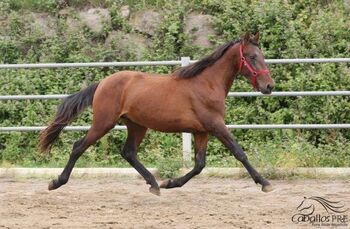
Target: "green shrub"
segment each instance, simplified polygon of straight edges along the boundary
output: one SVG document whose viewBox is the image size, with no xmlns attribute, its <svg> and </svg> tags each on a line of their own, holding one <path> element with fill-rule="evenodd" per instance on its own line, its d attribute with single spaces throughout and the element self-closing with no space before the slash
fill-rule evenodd
<svg viewBox="0 0 350 229">
<path fill-rule="evenodd" d="M 301 1 L 297 0 L 289 1 L 280 0 L 258 1 L 215 0 L 176 2 L 150 0 L 146 1 L 123 0 L 117 1 L 92 0 L 85 3 L 90 6 L 109 7 L 112 20 L 112 28 L 106 26 L 103 34 L 94 34 L 87 30 L 68 32 L 65 18 L 59 16 L 57 1 L 5 0 L 0 3 L 1 16 L 5 18 L 4 28 L 0 28 L 0 63 L 54 62 L 88 62 L 109 60 L 122 61 L 133 60 L 135 54 L 130 50 L 121 50 L 116 43 L 110 50 L 104 45 L 105 39 L 112 29 L 128 32 L 133 29 L 118 13 L 119 6 L 129 4 L 132 10 L 151 8 L 166 13 L 154 36 L 149 38 L 152 44 L 143 58 L 149 60 L 165 60 L 178 59 L 182 56 L 189 56 L 194 60 L 213 50 L 194 47 L 183 31 L 184 20 L 187 14 L 193 11 L 214 15 L 213 23 L 218 35 L 213 41 L 220 44 L 237 38 L 246 31 L 262 31 L 261 46 L 266 58 L 346 57 L 350 55 L 348 12 L 342 1 Z M 267 168 L 282 167 L 350 166 L 350 130 L 231 130 L 233 134 L 246 152 L 254 165 Z M 350 97 L 337 96 L 335 97 L 313 97 L 227 98 L 225 123 L 243 124 L 294 123 L 350 123 Z M 177 67 L 158 66 L 153 67 L 99 68 L 87 68 L 19 70 L 0 70 L 0 94 L 54 94 L 73 93 L 85 86 L 102 79 L 116 71 L 126 69 L 162 73 L 169 73 Z M 276 83 L 276 91 L 345 90 L 350 89 L 349 67 L 345 64 L 290 64 L 269 66 Z M 2 165 L 35 166 L 63 166 L 66 162 L 73 143 L 84 135 L 84 132 L 64 132 L 60 139 L 55 145 L 50 155 L 41 155 L 37 153 L 36 146 L 38 133 L 0 133 L 0 159 Z M 173 177 L 181 164 L 181 136 L 177 134 L 161 134 L 150 131 L 141 146 L 138 155 L 139 159 L 150 167 L 156 166 L 160 168 L 163 177 Z M 56 107 L 61 101 L 51 100 L 47 101 L 0 101 L 0 126 L 45 125 L 53 118 Z M 119 156 L 127 133 L 112 131 L 94 146 L 89 149 L 78 162 L 76 166 L 110 166 L 123 167 L 129 165 Z M 22 16 L 25 10 L 49 12 L 57 21 L 59 36 L 46 38 L 30 28 L 26 19 Z M 217 139 L 210 138 L 207 161 L 209 166 L 241 166 Z M 242 76 L 238 76 L 231 91 L 252 91 L 251 86 Z M 91 121 L 91 109 L 82 115 L 73 125 L 89 125 Z M 69 6 L 84 7 L 83 0 L 65 1 Z"/>
</svg>

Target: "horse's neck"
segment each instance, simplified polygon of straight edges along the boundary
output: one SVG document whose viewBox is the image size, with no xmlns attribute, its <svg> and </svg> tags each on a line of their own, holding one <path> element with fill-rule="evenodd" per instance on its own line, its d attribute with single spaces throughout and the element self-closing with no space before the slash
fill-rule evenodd
<svg viewBox="0 0 350 229">
<path fill-rule="evenodd" d="M 222 57 L 211 66 L 206 69 L 199 77 L 203 80 L 207 81 L 207 82 L 218 90 L 224 90 L 226 97 L 239 70 L 239 65 L 240 63 L 239 58 L 240 58 L 239 53 L 239 45 L 235 44 L 230 48 L 226 52 Z"/>
</svg>

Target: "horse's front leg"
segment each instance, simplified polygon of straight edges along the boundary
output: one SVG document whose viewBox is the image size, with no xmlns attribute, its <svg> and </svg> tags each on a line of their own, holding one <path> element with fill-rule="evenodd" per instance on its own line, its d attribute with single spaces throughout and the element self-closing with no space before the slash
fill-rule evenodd
<svg viewBox="0 0 350 229">
<path fill-rule="evenodd" d="M 267 192 L 269 192 L 273 190 L 272 185 L 258 173 L 255 169 L 250 163 L 246 155 L 243 150 L 240 146 L 231 135 L 229 131 L 225 125 L 223 119 L 222 121 L 216 122 L 213 127 L 212 130 L 212 134 L 215 136 L 229 149 L 236 159 L 240 161 L 244 166 L 247 170 L 254 181 L 262 185 L 262 191 Z"/>
<path fill-rule="evenodd" d="M 193 169 L 190 172 L 183 176 L 178 178 L 164 181 L 160 186 L 160 188 L 171 188 L 180 187 L 184 185 L 186 183 L 192 178 L 200 173 L 205 166 L 205 161 L 206 153 L 208 138 L 208 133 L 201 133 L 197 134 L 194 134 L 195 154 L 195 165 Z"/>
</svg>

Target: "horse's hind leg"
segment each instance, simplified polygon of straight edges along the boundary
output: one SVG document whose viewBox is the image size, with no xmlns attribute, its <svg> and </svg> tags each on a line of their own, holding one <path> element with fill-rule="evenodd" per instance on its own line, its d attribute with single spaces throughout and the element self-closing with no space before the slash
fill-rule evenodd
<svg viewBox="0 0 350 229">
<path fill-rule="evenodd" d="M 185 175 L 182 177 L 176 179 L 163 181 L 160 187 L 163 188 L 171 188 L 180 187 L 184 185 L 186 183 L 192 178 L 200 173 L 205 166 L 205 161 L 206 153 L 208 138 L 208 133 L 202 133 L 198 134 L 194 134 L 195 154 L 195 165 L 193 169 Z"/>
<path fill-rule="evenodd" d="M 103 126 L 99 125 L 98 127 L 95 122 L 89 130 L 86 136 L 74 143 L 72 152 L 66 165 L 63 171 L 58 177 L 58 179 L 55 179 L 50 182 L 48 188 L 50 190 L 54 190 L 67 183 L 68 181 L 73 168 L 76 162 L 79 158 L 86 150 L 88 147 L 92 145 L 99 139 L 103 136 L 110 130 L 114 127 L 115 123 L 116 122 L 104 122 Z"/>
<path fill-rule="evenodd" d="M 146 181 L 146 183 L 151 185 L 150 189 L 150 192 L 156 195 L 160 195 L 160 192 L 158 184 L 155 178 L 143 165 L 137 158 L 136 156 L 137 152 L 137 150 L 144 137 L 147 130 L 148 129 L 137 124 L 126 118 L 125 120 L 124 120 L 127 126 L 128 132 L 128 134 L 127 139 L 122 151 L 122 155 L 125 160 L 127 160 L 130 165 L 133 166 Z"/>
</svg>

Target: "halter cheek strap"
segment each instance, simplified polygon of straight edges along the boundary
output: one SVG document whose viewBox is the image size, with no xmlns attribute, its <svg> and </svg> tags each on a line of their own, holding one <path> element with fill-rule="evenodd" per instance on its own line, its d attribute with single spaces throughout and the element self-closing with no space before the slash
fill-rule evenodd
<svg viewBox="0 0 350 229">
<path fill-rule="evenodd" d="M 240 44 L 240 59 L 241 59 L 239 71 L 242 72 L 243 66 L 247 68 L 250 73 L 252 77 L 252 80 L 250 80 L 252 85 L 256 90 L 257 87 L 257 78 L 258 76 L 267 74 L 270 72 L 269 69 L 264 69 L 257 71 L 255 71 L 251 65 L 247 61 L 243 54 L 243 44 Z"/>
</svg>

